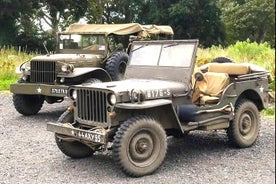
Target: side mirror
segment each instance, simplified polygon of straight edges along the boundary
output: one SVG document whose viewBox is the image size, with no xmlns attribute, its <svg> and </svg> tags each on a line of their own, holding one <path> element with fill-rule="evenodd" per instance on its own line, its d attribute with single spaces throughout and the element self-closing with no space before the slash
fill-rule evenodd
<svg viewBox="0 0 276 184">
<path fill-rule="evenodd" d="M 198 81 L 202 81 L 204 78 L 203 74 L 200 72 L 196 72 L 194 75 L 195 80 Z"/>
</svg>

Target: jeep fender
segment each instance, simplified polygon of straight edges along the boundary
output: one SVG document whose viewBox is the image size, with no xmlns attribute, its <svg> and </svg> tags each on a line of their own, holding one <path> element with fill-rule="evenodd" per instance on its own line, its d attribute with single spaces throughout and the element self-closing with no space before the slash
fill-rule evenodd
<svg viewBox="0 0 276 184">
<path fill-rule="evenodd" d="M 111 81 L 111 77 L 110 76 L 104 69 L 97 67 L 83 67 L 79 68 L 75 68 L 73 72 L 68 74 L 66 74 L 58 75 L 58 77 L 70 78 L 74 78 L 83 76 L 87 76 L 99 79 L 100 80 L 103 82 L 107 82 Z"/>
<path fill-rule="evenodd" d="M 123 113 L 127 113 L 123 116 L 129 118 L 133 116 L 144 114 L 154 118 L 159 121 L 164 129 L 177 129 L 181 131 L 182 133 L 184 132 L 182 128 L 178 117 L 174 107 L 171 100 L 163 99 L 159 99 L 155 100 L 145 101 L 141 103 L 126 103 L 118 104 L 117 103 L 116 108 L 121 110 Z"/>
</svg>

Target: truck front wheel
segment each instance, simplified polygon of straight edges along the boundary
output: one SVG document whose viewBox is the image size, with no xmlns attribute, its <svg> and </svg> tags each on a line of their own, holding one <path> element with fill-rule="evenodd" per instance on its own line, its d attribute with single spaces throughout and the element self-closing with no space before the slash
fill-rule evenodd
<svg viewBox="0 0 276 184">
<path fill-rule="evenodd" d="M 40 95 L 29 95 L 17 94 L 13 94 L 13 103 L 16 110 L 23 115 L 27 115 L 25 116 L 37 114 L 40 110 L 41 109 L 44 102 L 45 97 Z"/>
<path fill-rule="evenodd" d="M 163 128 L 157 121 L 146 116 L 139 116 L 130 119 L 124 122 L 119 128 L 114 138 L 113 145 L 113 154 L 114 160 L 126 174 L 137 177 L 150 174 L 154 172 L 162 163 L 165 157 L 167 149 L 167 145 L 166 134 Z"/>
<path fill-rule="evenodd" d="M 55 134 L 55 137 L 56 143 L 59 149 L 66 155 L 72 158 L 82 158 L 91 156 L 94 154 L 94 150 L 93 150 L 87 146 L 78 141 L 66 141 L 60 138 L 59 135 Z M 73 123 L 74 119 L 73 117 L 73 113 L 68 111 L 65 111 L 60 117 L 58 120 L 58 123 Z"/>
<path fill-rule="evenodd" d="M 234 120 L 230 121 L 230 126 L 227 130 L 227 134 L 231 143 L 238 147 L 243 148 L 252 146 L 256 141 L 257 138 L 259 134 L 260 122 L 259 116 L 259 112 L 255 104 L 250 101 L 243 99 L 239 101 L 238 101 L 236 106 L 235 109 L 235 115 Z"/>
</svg>

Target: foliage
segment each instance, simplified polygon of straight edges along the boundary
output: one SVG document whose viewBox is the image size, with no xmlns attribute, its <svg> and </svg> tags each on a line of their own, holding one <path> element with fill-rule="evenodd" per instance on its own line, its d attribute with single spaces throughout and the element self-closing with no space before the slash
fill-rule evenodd
<svg viewBox="0 0 276 184">
<path fill-rule="evenodd" d="M 172 20 L 173 26 L 176 33 L 176 38 L 195 39 L 199 39 L 204 47 L 209 47 L 213 45 L 218 45 L 223 43 L 224 37 L 224 29 L 221 21 L 220 20 L 220 11 L 216 4 L 216 0 L 207 0 L 203 1 L 197 0 L 181 0 L 169 7 L 169 15 L 170 15 L 169 19 Z"/>
<path fill-rule="evenodd" d="M 229 0 L 218 0 L 218 4 L 222 12 L 221 18 L 224 23 L 226 28 L 227 42 L 228 44 L 232 44 L 239 40 L 245 41 L 249 38 L 251 41 L 255 41 L 258 43 L 268 42 L 271 46 L 275 47 L 275 0 Z"/>
<path fill-rule="evenodd" d="M 28 54 L 24 52 L 18 51 L 17 51 L 12 47 L 3 47 L 0 51 L 0 90 L 5 90 L 9 89 L 10 84 L 14 83 L 19 79 L 19 75 L 15 73 L 15 69 L 22 63 L 32 58 L 34 54 Z"/>
</svg>

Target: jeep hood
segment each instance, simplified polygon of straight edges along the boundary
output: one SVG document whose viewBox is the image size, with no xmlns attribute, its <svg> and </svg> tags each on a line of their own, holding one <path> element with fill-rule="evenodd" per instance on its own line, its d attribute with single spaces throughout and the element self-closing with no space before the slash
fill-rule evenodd
<svg viewBox="0 0 276 184">
<path fill-rule="evenodd" d="M 51 55 L 48 55 L 36 56 L 32 58 L 32 60 L 39 61 L 53 61 L 68 62 L 83 61 L 87 61 L 103 59 L 104 57 L 102 55 L 92 54 L 55 54 Z"/>
<path fill-rule="evenodd" d="M 110 82 L 102 83 L 91 84 L 85 87 L 97 89 L 105 89 L 113 91 L 117 94 L 120 93 L 130 92 L 133 90 L 138 90 L 142 91 L 146 94 L 147 98 L 163 97 L 168 96 L 168 97 L 173 95 L 171 94 L 182 94 L 187 93 L 188 90 L 189 92 L 189 85 L 181 82 L 157 80 L 137 79 L 129 79 L 127 80 Z"/>
</svg>

